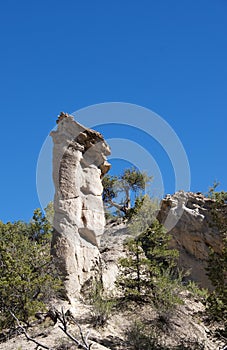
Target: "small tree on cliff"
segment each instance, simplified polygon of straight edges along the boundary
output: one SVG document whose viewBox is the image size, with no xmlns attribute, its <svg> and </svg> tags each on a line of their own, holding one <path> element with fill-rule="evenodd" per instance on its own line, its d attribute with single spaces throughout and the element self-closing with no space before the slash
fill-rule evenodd
<svg viewBox="0 0 227 350">
<path fill-rule="evenodd" d="M 145 173 L 140 173 L 137 169 L 133 168 L 125 169 L 123 174 L 119 176 L 115 176 L 107 175 L 103 178 L 103 200 L 107 207 L 107 208 L 114 207 L 125 215 L 130 212 L 133 195 L 135 198 L 142 194 L 148 184 L 151 182 L 152 178 Z"/>
</svg>

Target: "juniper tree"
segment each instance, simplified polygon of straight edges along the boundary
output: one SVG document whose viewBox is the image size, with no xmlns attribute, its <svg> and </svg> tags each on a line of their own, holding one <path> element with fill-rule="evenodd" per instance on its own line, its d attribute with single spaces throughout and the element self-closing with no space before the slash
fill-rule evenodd
<svg viewBox="0 0 227 350">
<path fill-rule="evenodd" d="M 117 176 L 106 175 L 102 180 L 103 188 L 103 200 L 107 208 L 115 207 L 119 211 L 125 215 L 130 212 L 132 201 L 132 197 L 138 197 L 145 189 L 147 185 L 151 182 L 152 178 L 145 173 L 141 173 L 141 172 L 134 168 L 129 168 L 124 170 L 124 174 Z"/>
<path fill-rule="evenodd" d="M 45 305 L 56 292 L 61 290 L 61 282 L 57 271 L 52 263 L 50 252 L 50 227 L 47 228 L 46 222 L 40 210 L 36 210 L 33 219 L 31 223 L 18 222 L 5 224 L 0 221 L 0 327 L 10 327 L 14 322 L 10 313 L 11 311 L 20 320 L 28 323 L 31 316 L 34 316 L 35 312 L 45 310 Z"/>
</svg>

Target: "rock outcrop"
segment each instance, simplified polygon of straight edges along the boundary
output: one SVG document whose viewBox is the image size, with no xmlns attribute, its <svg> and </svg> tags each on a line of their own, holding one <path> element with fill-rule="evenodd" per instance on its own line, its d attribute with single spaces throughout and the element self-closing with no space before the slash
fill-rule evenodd
<svg viewBox="0 0 227 350">
<path fill-rule="evenodd" d="M 189 278 L 199 283 L 199 286 L 211 288 L 211 285 L 207 276 L 206 273 L 207 260 L 209 252 L 209 247 L 218 252 L 221 246 L 221 238 L 219 233 L 213 222 L 212 209 L 215 200 L 206 197 L 200 193 L 196 193 L 180 191 L 172 195 L 168 195 L 162 202 L 158 218 L 160 222 L 165 223 L 171 227 L 173 221 L 175 225 L 170 231 L 172 238 L 171 246 L 177 249 L 180 253 L 179 260 L 179 267 L 191 272 Z"/>
<path fill-rule="evenodd" d="M 110 149 L 101 134 L 96 131 L 89 129 L 74 121 L 73 117 L 65 113 L 61 113 L 57 121 L 58 126 L 56 131 L 50 132 L 54 142 L 53 159 L 53 178 L 55 187 L 54 208 L 54 230 L 52 244 L 52 253 L 65 279 L 65 287 L 69 298 L 75 298 L 78 294 L 82 286 L 95 272 L 98 267 L 100 259 L 99 249 L 98 249 L 100 238 L 103 233 L 105 225 L 105 220 L 102 197 L 102 189 L 101 177 L 109 170 L 110 166 L 105 157 L 110 154 Z"/>
<path fill-rule="evenodd" d="M 73 117 L 61 112 L 57 122 L 57 130 L 51 133 L 54 142 L 53 161 L 53 176 L 55 188 L 54 208 L 55 212 L 54 221 L 54 231 L 52 245 L 52 252 L 65 278 L 65 285 L 68 296 L 73 299 L 79 292 L 84 283 L 102 267 L 102 279 L 106 290 L 113 284 L 118 271 L 117 261 L 122 251 L 122 242 L 118 242 L 117 247 L 111 261 L 105 258 L 104 253 L 102 263 L 98 246 L 105 227 L 105 221 L 102 197 L 102 189 L 101 177 L 109 170 L 110 166 L 105 157 L 110 154 L 110 150 L 102 135 L 96 131 L 89 129 L 74 121 Z M 217 228 L 213 225 L 212 208 L 214 201 L 199 193 L 179 191 L 172 196 L 168 195 L 162 201 L 158 216 L 158 220 L 165 225 L 172 235 L 171 247 L 175 248 L 180 252 L 179 267 L 191 272 L 189 278 L 197 282 L 203 287 L 211 287 L 206 271 L 207 261 L 210 247 L 219 252 L 221 245 L 221 238 Z M 107 229 L 105 237 L 112 236 Z M 102 251 L 106 249 L 102 246 Z"/>
</svg>

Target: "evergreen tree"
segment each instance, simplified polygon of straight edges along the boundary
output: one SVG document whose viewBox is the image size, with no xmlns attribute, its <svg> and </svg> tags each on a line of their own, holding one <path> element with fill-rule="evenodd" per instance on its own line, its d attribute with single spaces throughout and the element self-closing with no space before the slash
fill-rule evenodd
<svg viewBox="0 0 227 350">
<path fill-rule="evenodd" d="M 122 272 L 118 279 L 117 284 L 122 288 L 125 297 L 138 300 L 145 296 L 149 294 L 149 279 L 150 261 L 146 257 L 144 253 L 140 239 L 136 238 L 133 238 L 128 240 L 125 244 L 125 248 L 127 253 L 127 257 L 119 259 L 119 263 L 122 269 Z"/>
<path fill-rule="evenodd" d="M 179 281 L 174 275 L 178 253 L 177 251 L 169 248 L 170 235 L 165 230 L 163 226 L 155 219 L 149 228 L 148 228 L 142 233 L 126 242 L 125 247 L 127 256 L 119 261 L 122 270 L 117 283 L 122 289 L 125 296 L 137 300 L 150 300 L 153 304 L 160 312 L 165 312 L 181 301 L 178 296 L 179 286 Z"/>
<path fill-rule="evenodd" d="M 150 183 L 152 178 L 145 173 L 140 173 L 137 169 L 133 168 L 125 169 L 123 174 L 119 176 L 115 176 L 107 175 L 104 177 L 102 182 L 103 186 L 103 200 L 107 207 L 108 208 L 115 207 L 119 211 L 125 215 L 130 211 L 131 207 L 132 198 L 133 196 L 138 197 L 146 187 Z"/>
<path fill-rule="evenodd" d="M 52 234 L 52 225 L 49 220 L 48 220 L 46 215 L 43 214 L 40 208 L 34 210 L 33 216 L 31 222 L 27 225 L 26 226 L 26 230 L 29 236 L 29 238 L 40 243 L 44 244 L 47 242 L 49 242 Z M 49 203 L 48 208 L 50 205 Z"/>
<path fill-rule="evenodd" d="M 213 224 L 217 229 L 221 238 L 221 246 L 219 251 L 210 250 L 207 269 L 207 273 L 215 289 L 210 295 L 208 299 L 208 309 L 211 314 L 216 318 L 225 322 L 225 326 L 227 331 L 227 192 L 222 191 L 217 193 L 215 190 L 218 185 L 216 182 L 213 187 L 210 188 L 209 195 L 210 198 L 214 199 L 212 210 Z"/>
<path fill-rule="evenodd" d="M 179 254 L 177 250 L 171 249 L 169 247 L 171 238 L 170 234 L 166 233 L 164 226 L 157 221 L 159 220 L 154 220 L 151 226 L 145 232 L 141 234 L 139 238 L 141 242 L 143 250 L 146 256 L 149 260 L 152 268 L 153 265 L 153 272 L 155 276 L 155 271 L 158 266 L 158 274 L 162 270 L 170 269 L 175 268 L 177 259 Z"/>
<path fill-rule="evenodd" d="M 10 327 L 14 322 L 11 316 L 10 311 L 14 313 L 18 319 L 28 323 L 30 319 L 37 311 L 41 311 L 45 309 L 45 305 L 53 296 L 56 292 L 61 290 L 61 282 L 58 273 L 53 265 L 50 254 L 50 228 L 40 210 L 35 210 L 32 222 L 28 224 L 21 222 L 9 223 L 5 224 L 0 221 L 0 327 Z"/>
</svg>

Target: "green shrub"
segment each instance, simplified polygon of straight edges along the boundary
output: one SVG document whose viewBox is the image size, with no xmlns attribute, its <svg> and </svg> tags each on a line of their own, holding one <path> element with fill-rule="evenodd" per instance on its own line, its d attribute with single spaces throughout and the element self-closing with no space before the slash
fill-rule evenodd
<svg viewBox="0 0 227 350">
<path fill-rule="evenodd" d="M 140 321 L 135 321 L 126 331 L 126 340 L 132 350 L 140 350 L 163 349 L 161 348 L 160 347 L 160 338 L 155 328 L 151 327 L 148 329 L 145 325 L 145 324 Z"/>
<path fill-rule="evenodd" d="M 136 321 L 126 330 L 125 334 L 127 343 L 130 347 L 131 350 L 204 350 L 205 348 L 204 344 L 199 342 L 195 340 L 185 339 L 180 341 L 179 345 L 166 345 L 165 335 L 161 329 L 157 325 L 153 324 L 146 324 L 140 321 Z"/>
<path fill-rule="evenodd" d="M 178 278 L 174 273 L 174 276 L 170 268 L 162 271 L 160 275 L 156 279 L 153 289 L 153 296 L 151 301 L 153 306 L 156 310 L 159 316 L 163 321 L 163 322 L 168 323 L 176 306 L 180 304 L 183 304 L 183 300 L 180 296 L 180 292 L 182 289 L 182 281 L 181 274 L 178 275 Z"/>
<path fill-rule="evenodd" d="M 93 286 L 92 293 L 91 291 L 90 298 L 92 306 L 92 315 L 94 322 L 95 326 L 102 326 L 107 322 L 110 317 L 112 313 L 113 308 L 115 304 L 115 302 L 113 299 L 109 299 L 104 296 L 104 292 L 103 287 L 101 282 L 96 281 Z"/>
<path fill-rule="evenodd" d="M 193 296 L 202 302 L 206 302 L 209 295 L 209 291 L 205 288 L 200 288 L 196 283 L 196 282 L 189 280 L 186 286 L 186 287 L 188 291 L 192 293 Z"/>
<path fill-rule="evenodd" d="M 218 320 L 224 321 L 226 330 L 227 332 L 227 212 L 226 208 L 227 204 L 227 192 L 222 191 L 217 193 L 215 190 L 218 185 L 216 182 L 212 188 L 210 188 L 209 195 L 214 201 L 212 207 L 212 215 L 213 221 L 212 226 L 216 227 L 216 228 L 221 239 L 221 245 L 219 251 L 210 250 L 207 269 L 207 273 L 210 280 L 215 289 L 210 295 L 207 300 L 207 309 L 211 316 Z"/>
<path fill-rule="evenodd" d="M 21 222 L 10 223 L 4 224 L 0 221 L 0 328 L 10 327 L 15 323 L 10 313 L 13 312 L 18 319 L 28 324 L 30 320 L 36 312 L 45 310 L 45 304 L 54 296 L 56 292 L 61 290 L 62 286 L 58 273 L 55 268 L 51 260 L 50 251 L 50 227 L 42 224 L 36 220 L 43 219 L 41 211 L 36 211 L 35 219 L 29 224 Z"/>
</svg>

